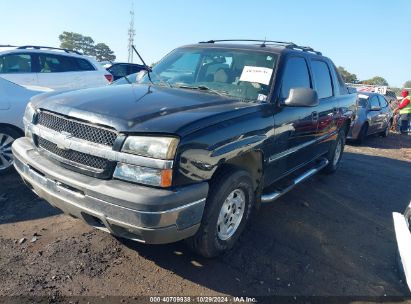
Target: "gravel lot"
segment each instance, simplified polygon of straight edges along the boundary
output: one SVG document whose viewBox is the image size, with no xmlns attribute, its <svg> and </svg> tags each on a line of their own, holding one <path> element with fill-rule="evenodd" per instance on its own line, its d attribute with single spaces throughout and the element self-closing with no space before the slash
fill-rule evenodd
<svg viewBox="0 0 411 304">
<path fill-rule="evenodd" d="M 361 146 L 347 146 L 340 169 L 330 178 L 318 174 L 272 204 L 264 206 L 233 251 L 214 260 L 200 258 L 190 253 L 183 242 L 167 245 L 146 245 L 118 239 L 88 226 L 80 221 L 64 215 L 31 193 L 22 183 L 16 173 L 0 178 L 0 295 L 114 295 L 129 296 L 152 295 L 306 295 L 399 296 L 408 294 L 397 270 L 395 260 L 396 245 L 391 216 L 392 211 L 403 211 L 411 198 L 411 137 L 392 134 L 387 138 L 371 137 Z"/>
</svg>

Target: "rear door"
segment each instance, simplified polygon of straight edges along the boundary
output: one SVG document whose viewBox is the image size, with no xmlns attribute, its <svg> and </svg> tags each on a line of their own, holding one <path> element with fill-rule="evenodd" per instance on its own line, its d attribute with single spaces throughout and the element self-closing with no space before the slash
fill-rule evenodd
<svg viewBox="0 0 411 304">
<path fill-rule="evenodd" d="M 377 95 L 374 95 L 370 97 L 369 101 L 369 105 L 370 107 L 367 116 L 369 122 L 369 126 L 368 133 L 371 134 L 377 132 L 381 129 L 382 120 L 381 115 L 381 109 L 378 97 Z"/>
<path fill-rule="evenodd" d="M 60 55 L 56 54 L 40 53 L 38 56 L 39 67 L 38 74 L 38 82 L 40 86 L 48 87 L 57 90 L 80 88 L 83 86 L 84 80 L 83 76 L 72 57 L 68 56 Z"/>
<path fill-rule="evenodd" d="M 32 54 L 28 53 L 14 53 L 10 54 L 0 55 L 0 76 L 12 82 L 22 85 L 38 85 L 38 81 L 37 76 L 34 70 L 34 62 Z"/>
<path fill-rule="evenodd" d="M 382 131 L 386 129 L 389 124 L 391 116 L 391 111 L 387 100 L 382 95 L 378 95 L 379 100 L 381 109 L 380 111 L 381 127 L 380 125 L 381 131 Z"/>
<path fill-rule="evenodd" d="M 323 154 L 328 151 L 331 143 L 330 137 L 337 133 L 338 109 L 338 105 L 336 100 L 330 67 L 326 61 L 321 59 L 312 59 L 311 64 L 314 86 L 319 98 L 319 105 L 317 109 L 318 113 L 318 121 L 316 139 L 319 141 L 316 147 L 317 151 L 317 155 Z"/>
</svg>

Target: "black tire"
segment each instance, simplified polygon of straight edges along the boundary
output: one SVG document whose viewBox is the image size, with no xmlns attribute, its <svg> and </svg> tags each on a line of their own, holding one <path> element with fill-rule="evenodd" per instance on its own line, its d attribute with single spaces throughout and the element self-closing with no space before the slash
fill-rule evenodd
<svg viewBox="0 0 411 304">
<path fill-rule="evenodd" d="M 21 134 L 15 130 L 11 128 L 4 126 L 0 126 L 0 176 L 5 175 L 12 171 L 13 169 L 12 163 L 13 163 L 13 156 L 11 153 L 11 146 L 12 142 L 10 142 L 10 137 L 13 141 L 16 139 L 22 136 L 21 135 Z M 8 163 L 10 160 L 11 162 L 9 163 Z"/>
<path fill-rule="evenodd" d="M 380 133 L 381 136 L 384 137 L 388 137 L 391 127 L 391 123 L 393 122 L 389 121 L 387 126 L 385 130 Z"/>
<path fill-rule="evenodd" d="M 357 140 L 356 140 L 358 144 L 360 144 L 364 143 L 365 140 L 367 136 L 368 130 L 368 125 L 367 123 L 362 126 L 358 136 Z"/>
<path fill-rule="evenodd" d="M 337 170 L 341 160 L 344 150 L 346 138 L 345 139 L 346 132 L 345 134 L 345 129 L 341 129 L 338 134 L 337 137 L 336 141 L 332 144 L 328 153 L 326 156 L 326 158 L 329 162 L 327 166 L 322 169 L 321 172 L 325 174 L 329 174 L 333 173 Z M 340 149 L 339 153 L 336 148 L 340 145 L 339 149 Z"/>
<path fill-rule="evenodd" d="M 219 255 L 231 249 L 239 238 L 249 220 L 254 201 L 254 193 L 252 180 L 250 176 L 246 171 L 233 168 L 225 168 L 210 182 L 210 188 L 200 228 L 194 236 L 186 240 L 187 243 L 191 250 L 204 257 L 211 258 Z M 220 239 L 217 225 L 221 210 L 229 195 L 238 189 L 244 192 L 245 201 L 243 214 L 238 226 L 231 237 L 225 240 Z"/>
</svg>

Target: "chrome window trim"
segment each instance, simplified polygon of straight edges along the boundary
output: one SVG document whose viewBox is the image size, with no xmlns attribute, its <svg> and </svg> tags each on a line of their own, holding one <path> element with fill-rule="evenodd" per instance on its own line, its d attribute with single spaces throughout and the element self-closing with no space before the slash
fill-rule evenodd
<svg viewBox="0 0 411 304">
<path fill-rule="evenodd" d="M 168 160 L 156 159 L 112 150 L 112 148 L 108 146 L 91 142 L 73 137 L 68 136 L 40 125 L 28 124 L 27 129 L 34 134 L 47 140 L 57 145 L 61 149 L 68 149 L 80 152 L 112 161 L 120 162 L 140 166 L 161 169 L 171 169 L 173 166 L 173 160 Z"/>
</svg>

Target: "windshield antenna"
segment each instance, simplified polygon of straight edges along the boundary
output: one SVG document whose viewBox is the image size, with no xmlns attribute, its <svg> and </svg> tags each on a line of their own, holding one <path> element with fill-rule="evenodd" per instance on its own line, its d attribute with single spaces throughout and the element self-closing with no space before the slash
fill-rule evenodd
<svg viewBox="0 0 411 304">
<path fill-rule="evenodd" d="M 153 73 L 161 82 L 165 84 L 171 88 L 172 88 L 172 85 L 166 81 L 165 81 L 158 75 L 153 71 L 151 67 L 147 65 L 137 50 L 133 44 L 132 47 L 132 48 L 139 58 L 143 64 L 144 67 L 147 72 L 148 77 L 150 81 L 150 82 L 154 84 L 154 82 L 152 81 L 150 73 Z"/>
<path fill-rule="evenodd" d="M 150 72 L 152 72 L 152 71 L 151 67 L 148 66 L 143 59 L 139 53 L 136 49 L 134 45 L 132 45 L 132 47 L 135 52 L 136 53 L 143 64 L 147 72 L 149 80 L 153 83 L 152 78 L 151 80 Z"/>
</svg>

